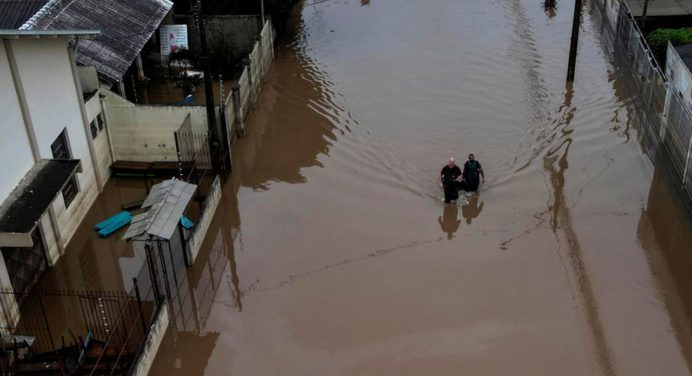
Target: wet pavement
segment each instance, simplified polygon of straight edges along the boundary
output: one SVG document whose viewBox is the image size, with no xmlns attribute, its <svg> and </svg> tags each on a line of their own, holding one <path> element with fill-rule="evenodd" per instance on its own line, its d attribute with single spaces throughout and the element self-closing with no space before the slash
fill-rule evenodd
<svg viewBox="0 0 692 376">
<path fill-rule="evenodd" d="M 553 375 L 557 374 L 688 375 L 692 364 L 692 227 L 664 181 L 665 163 L 651 163 L 642 150 L 636 99 L 624 89 L 627 72 L 612 63 L 604 51 L 601 33 L 586 2 L 574 85 L 565 85 L 573 2 L 564 0 L 555 12 L 546 12 L 538 1 L 484 1 L 336 0 L 312 2 L 295 14 L 293 32 L 277 45 L 276 59 L 247 125 L 247 136 L 234 144 L 234 168 L 197 264 L 192 268 L 174 320 L 152 368 L 151 375 Z M 473 151 L 488 176 L 479 195 L 460 208 L 440 203 L 439 172 L 451 154 L 462 160 Z"/>
</svg>

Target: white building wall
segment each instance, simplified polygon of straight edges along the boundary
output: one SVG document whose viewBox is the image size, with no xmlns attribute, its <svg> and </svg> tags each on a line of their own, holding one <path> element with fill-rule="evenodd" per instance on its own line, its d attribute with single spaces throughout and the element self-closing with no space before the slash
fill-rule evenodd
<svg viewBox="0 0 692 376">
<path fill-rule="evenodd" d="M 52 158 L 51 144 L 65 128 L 72 157 L 81 161 L 83 173 L 76 174 L 80 191 L 67 209 L 61 196 L 55 200 L 52 206 L 57 218 L 60 241 L 63 246 L 69 242 L 77 227 L 98 194 L 94 171 L 87 142 L 87 131 L 81 115 L 80 102 L 70 64 L 67 41 L 63 39 L 19 39 L 11 42 L 25 95 L 41 158 Z M 47 248 L 53 248 L 50 243 Z"/>
<path fill-rule="evenodd" d="M 85 104 L 87 114 L 87 118 L 90 124 L 100 115 L 103 122 L 103 129 L 98 130 L 98 135 L 93 141 L 96 158 L 101 179 L 101 181 L 105 183 L 110 177 L 110 167 L 113 162 L 110 147 L 109 137 L 105 113 L 103 112 L 100 98 L 98 93 L 91 97 Z"/>
<path fill-rule="evenodd" d="M 0 113 L 2 117 L 0 124 L 0 159 L 2 166 L 0 177 L 0 202 L 2 202 L 18 183 L 24 175 L 33 165 L 34 161 L 28 137 L 25 128 L 20 105 L 11 73 L 7 55 L 4 45 L 0 40 Z"/>
</svg>

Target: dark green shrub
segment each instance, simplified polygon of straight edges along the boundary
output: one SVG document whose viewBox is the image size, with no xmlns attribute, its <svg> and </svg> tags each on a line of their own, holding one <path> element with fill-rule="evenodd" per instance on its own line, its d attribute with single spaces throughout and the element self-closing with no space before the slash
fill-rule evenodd
<svg viewBox="0 0 692 376">
<path fill-rule="evenodd" d="M 667 45 L 669 41 L 673 46 L 677 46 L 692 43 L 692 28 L 668 29 L 656 29 L 647 35 L 647 41 L 660 65 L 664 68 L 665 64 Z"/>
</svg>

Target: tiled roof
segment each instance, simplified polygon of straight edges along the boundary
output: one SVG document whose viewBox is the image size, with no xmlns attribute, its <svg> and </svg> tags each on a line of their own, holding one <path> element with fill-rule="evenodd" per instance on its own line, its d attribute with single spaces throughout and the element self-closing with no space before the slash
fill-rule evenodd
<svg viewBox="0 0 692 376">
<path fill-rule="evenodd" d="M 42 7 L 46 4 L 48 0 L 0 0 L 0 29 L 17 29 L 21 26 Z"/>
<path fill-rule="evenodd" d="M 165 0 L 50 0 L 33 16 L 19 28 L 23 30 L 51 30 L 80 29 L 101 30 L 101 36 L 97 39 L 80 41 L 76 55 L 77 62 L 83 65 L 95 66 L 103 83 L 112 84 L 119 81 L 171 8 L 172 2 Z"/>
</svg>

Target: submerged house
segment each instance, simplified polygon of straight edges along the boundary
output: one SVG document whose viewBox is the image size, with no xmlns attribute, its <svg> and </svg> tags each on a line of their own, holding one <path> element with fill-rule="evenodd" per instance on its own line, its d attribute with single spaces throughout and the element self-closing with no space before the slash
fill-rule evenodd
<svg viewBox="0 0 692 376">
<path fill-rule="evenodd" d="M 87 112 L 74 52 L 81 41 L 96 38 L 100 32 L 82 30 L 38 31 L 5 30 L 0 32 L 0 109 L 2 115 L 0 145 L 0 157 L 5 161 L 0 178 L 0 250 L 3 256 L 0 260 L 0 287 L 21 292 L 29 290 L 47 266 L 54 264 L 73 235 L 83 216 L 101 190 L 108 174 L 98 163 L 97 152 L 103 152 L 103 145 L 98 143 L 99 127 L 103 130 L 102 119 L 95 113 L 93 126 Z"/>
<path fill-rule="evenodd" d="M 47 266 L 55 264 L 87 211 L 110 176 L 110 167 L 113 162 L 107 120 L 99 89 L 119 83 L 132 64 L 138 65 L 140 51 L 150 39 L 173 5 L 168 0 L 125 0 L 112 2 L 48 0 L 0 0 L 0 111 L 4 115 L 0 127 L 4 136 L 0 139 L 0 154 L 7 163 L 0 176 L 0 247 L 3 257 L 0 261 L 0 288 L 10 288 L 15 291 L 28 291 Z"/>
</svg>

